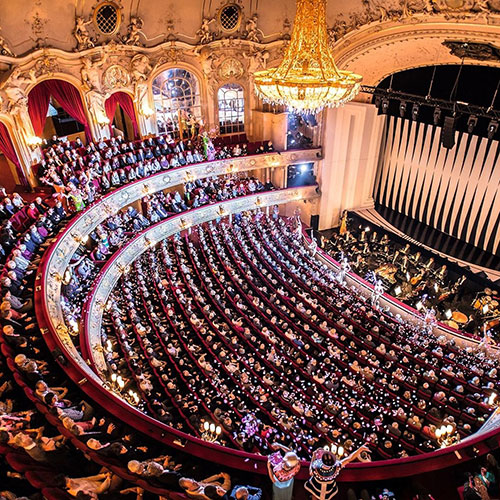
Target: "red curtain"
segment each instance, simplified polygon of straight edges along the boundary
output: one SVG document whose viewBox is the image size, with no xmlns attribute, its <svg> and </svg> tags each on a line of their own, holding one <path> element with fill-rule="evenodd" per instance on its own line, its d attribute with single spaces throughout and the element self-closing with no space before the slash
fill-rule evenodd
<svg viewBox="0 0 500 500">
<path fill-rule="evenodd" d="M 127 93 L 123 92 L 116 92 L 107 99 L 105 103 L 105 109 L 107 117 L 110 121 L 110 128 L 113 121 L 116 110 L 118 103 L 121 107 L 130 118 L 132 122 L 135 139 L 139 138 L 138 126 L 137 122 L 133 103 L 131 97 Z"/>
<path fill-rule="evenodd" d="M 8 130 L 4 124 L 0 122 L 0 150 L 5 156 L 9 160 L 15 165 L 16 169 L 21 185 L 26 186 L 30 186 L 26 178 L 23 170 L 21 166 L 16 152 L 14 147 Z"/>
<path fill-rule="evenodd" d="M 84 126 L 87 141 L 91 141 L 92 137 L 80 94 L 76 88 L 71 84 L 62 80 L 53 79 L 51 80 L 46 80 L 36 85 L 30 92 L 28 96 L 28 109 L 36 135 L 41 136 L 45 124 L 50 98 L 52 96 L 70 116 L 76 120 Z"/>
</svg>

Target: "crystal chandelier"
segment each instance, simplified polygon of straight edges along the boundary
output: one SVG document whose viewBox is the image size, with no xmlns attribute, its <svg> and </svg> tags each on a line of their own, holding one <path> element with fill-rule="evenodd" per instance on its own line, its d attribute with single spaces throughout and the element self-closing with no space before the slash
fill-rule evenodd
<svg viewBox="0 0 500 500">
<path fill-rule="evenodd" d="M 347 71 L 340 71 L 336 66 L 329 44 L 326 21 L 326 0 L 297 0 L 297 10 L 291 40 L 283 60 L 279 67 L 254 73 L 256 93 L 266 102 L 276 104 L 285 105 L 290 109 L 302 113 L 319 111 L 326 106 L 332 106 L 336 107 L 351 100 L 356 96 L 360 89 L 361 76 Z"/>
</svg>

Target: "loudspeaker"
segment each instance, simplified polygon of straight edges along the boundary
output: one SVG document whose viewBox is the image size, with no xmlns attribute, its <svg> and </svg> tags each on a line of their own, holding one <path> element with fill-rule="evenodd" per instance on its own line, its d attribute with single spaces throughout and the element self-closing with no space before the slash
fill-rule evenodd
<svg viewBox="0 0 500 500">
<path fill-rule="evenodd" d="M 455 128 L 454 130 L 455 122 L 455 118 L 448 116 L 444 118 L 444 123 L 441 132 L 441 142 L 443 146 L 448 149 L 452 149 L 455 145 Z"/>
<path fill-rule="evenodd" d="M 311 227 L 314 231 L 318 231 L 319 225 L 319 215 L 311 215 L 310 221 L 310 225 Z"/>
</svg>

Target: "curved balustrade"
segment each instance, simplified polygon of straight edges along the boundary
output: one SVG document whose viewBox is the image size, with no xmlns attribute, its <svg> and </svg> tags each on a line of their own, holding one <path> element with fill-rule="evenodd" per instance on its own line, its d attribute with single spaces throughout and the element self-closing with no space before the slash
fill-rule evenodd
<svg viewBox="0 0 500 500">
<path fill-rule="evenodd" d="M 94 401 L 131 425 L 167 444 L 199 457 L 206 457 L 208 447 L 214 461 L 233 467 L 266 474 L 266 458 L 211 444 L 178 431 L 142 413 L 115 394 L 107 391 L 102 379 L 92 370 L 77 350 L 63 320 L 60 304 L 61 283 L 60 279 L 81 239 L 92 231 L 98 224 L 121 206 L 114 205 L 111 209 L 109 198 L 113 197 L 113 202 L 124 200 L 122 204 L 128 204 L 144 195 L 142 188 L 145 183 L 151 184 L 151 178 L 119 189 L 83 213 L 72 223 L 47 252 L 41 265 L 36 279 L 35 300 L 36 314 L 49 349 L 59 349 L 70 363 L 63 367 L 68 376 L 82 387 Z M 103 301 L 107 296 L 105 289 L 109 292 L 128 262 L 147 249 L 150 244 L 187 228 L 192 224 L 197 224 L 234 213 L 317 197 L 317 185 L 273 191 L 239 198 L 213 205 L 209 205 L 172 217 L 149 228 L 140 234 L 112 258 L 105 267 L 96 281 L 96 287 L 88 305 L 85 324 L 95 332 L 99 329 Z M 100 336 L 93 333 L 91 343 L 99 339 L 99 345 L 88 343 L 87 350 L 100 350 Z M 134 194 L 123 199 L 122 192 L 134 187 Z M 164 189 L 164 179 L 154 186 L 162 185 L 156 191 Z M 85 228 L 85 232 L 76 232 L 76 228 Z M 96 321 L 92 326 L 87 323 Z"/>
<path fill-rule="evenodd" d="M 46 307 L 53 326 L 60 331 L 64 329 L 64 322 L 59 303 L 61 284 L 60 278 L 78 247 L 82 238 L 94 230 L 101 222 L 124 206 L 139 200 L 144 196 L 191 181 L 208 177 L 259 169 L 283 167 L 296 162 L 312 162 L 318 160 L 322 151 L 318 149 L 313 149 L 249 156 L 194 164 L 159 173 L 124 186 L 110 193 L 88 208 L 71 222 L 52 248 L 45 256 L 45 273 L 54 278 L 43 285 L 47 287 Z"/>
<path fill-rule="evenodd" d="M 104 367 L 100 349 L 100 331 L 102 308 L 112 288 L 128 265 L 153 244 L 190 226 L 238 212 L 317 196 L 316 186 L 283 190 L 244 197 L 208 206 L 175 216 L 145 230 L 113 257 L 103 270 L 89 299 L 83 331 L 85 336 L 82 348 L 88 356 L 87 362 L 80 356 L 63 322 L 59 301 L 61 285 L 59 279 L 82 238 L 112 213 L 147 194 L 184 182 L 187 174 L 195 171 L 198 178 L 227 173 L 228 163 L 236 163 L 232 162 L 211 162 L 218 166 L 207 171 L 207 165 L 185 167 L 153 176 L 116 190 L 88 209 L 73 221 L 48 252 L 37 276 L 35 299 L 37 312 L 48 347 L 61 350 L 70 362 L 64 369 L 96 402 L 138 429 L 173 447 L 183 448 L 185 452 L 205 458 L 209 449 L 212 461 L 244 470 L 266 474 L 266 461 L 265 457 L 211 444 L 176 430 L 142 413 L 115 394 L 104 390 L 103 382 L 87 363 L 94 363 L 99 370 Z M 352 464 L 343 471 L 341 479 L 345 481 L 372 480 L 408 476 L 450 466 L 475 455 L 489 452 L 491 444 L 486 445 L 486 439 L 498 436 L 498 430 L 494 429 L 480 435 L 474 435 L 456 446 L 418 456 L 367 463 Z M 307 477 L 307 463 L 304 463 L 299 477 Z M 454 453 L 464 448 L 469 448 L 465 453 Z M 259 168 L 253 165 L 247 169 Z"/>
</svg>

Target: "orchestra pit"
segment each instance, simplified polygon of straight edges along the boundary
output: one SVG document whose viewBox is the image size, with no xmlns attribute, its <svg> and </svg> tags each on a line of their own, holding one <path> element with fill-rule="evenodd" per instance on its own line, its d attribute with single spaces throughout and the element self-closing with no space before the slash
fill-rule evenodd
<svg viewBox="0 0 500 500">
<path fill-rule="evenodd" d="M 156 2 L 151 0 L 0 0 L 0 500 L 189 500 L 500 500 L 500 0 L 204 0 Z"/>
</svg>

